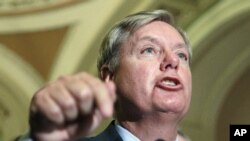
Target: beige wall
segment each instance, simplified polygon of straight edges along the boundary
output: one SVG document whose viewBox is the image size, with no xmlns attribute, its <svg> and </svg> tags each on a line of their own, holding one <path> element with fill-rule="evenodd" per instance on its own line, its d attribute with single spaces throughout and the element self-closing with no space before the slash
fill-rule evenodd
<svg viewBox="0 0 250 141">
<path fill-rule="evenodd" d="M 190 111 L 181 125 L 185 132 L 195 141 L 201 140 L 206 141 L 215 141 L 228 140 L 228 125 L 234 123 L 250 124 L 250 113 L 246 110 L 250 108 L 249 100 L 250 66 L 250 42 L 249 38 L 250 28 L 250 1 L 246 0 L 192 0 L 194 1 L 180 0 L 170 1 L 160 0 L 156 1 L 152 0 L 109 0 L 105 1 L 101 0 L 38 0 L 36 1 L 24 0 L 17 1 L 11 0 L 0 1 L 0 135 L 3 141 L 7 141 L 19 134 L 27 131 L 27 123 L 29 102 L 34 92 L 46 82 L 54 79 L 63 74 L 70 74 L 84 70 L 93 74 L 96 74 L 95 64 L 97 56 L 99 44 L 104 34 L 113 23 L 126 15 L 137 11 L 149 9 L 166 9 L 172 12 L 175 16 L 178 24 L 185 29 L 190 37 L 191 42 L 194 52 L 194 58 L 192 66 L 193 76 L 193 99 Z"/>
</svg>

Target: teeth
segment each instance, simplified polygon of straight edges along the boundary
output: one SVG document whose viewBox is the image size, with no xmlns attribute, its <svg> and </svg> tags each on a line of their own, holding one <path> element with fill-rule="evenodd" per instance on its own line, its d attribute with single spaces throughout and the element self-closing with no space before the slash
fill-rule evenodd
<svg viewBox="0 0 250 141">
<path fill-rule="evenodd" d="M 174 81 L 170 80 L 164 80 L 163 83 L 170 86 L 175 86 L 176 84 Z"/>
</svg>

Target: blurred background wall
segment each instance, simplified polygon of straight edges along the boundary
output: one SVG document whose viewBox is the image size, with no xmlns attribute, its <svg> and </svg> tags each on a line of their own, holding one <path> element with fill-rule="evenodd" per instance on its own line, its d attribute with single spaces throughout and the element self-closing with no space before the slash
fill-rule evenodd
<svg viewBox="0 0 250 141">
<path fill-rule="evenodd" d="M 28 117 L 29 103 L 35 91 L 45 83 L 54 79 L 63 74 L 70 74 L 82 71 L 86 71 L 96 75 L 96 59 L 98 55 L 98 49 L 102 38 L 107 30 L 118 20 L 127 15 L 138 11 L 152 9 L 165 9 L 173 13 L 179 25 L 186 31 L 190 38 L 193 50 L 193 61 L 192 65 L 193 77 L 193 99 L 190 111 L 187 116 L 182 122 L 181 127 L 194 141 L 224 141 L 228 140 L 229 124 L 250 124 L 250 50 L 250 0 L 104 0 L 0 0 L 0 136 L 0 140 L 7 141 L 20 134 L 28 131 L 28 126 L 27 121 Z M 107 121 L 101 129 L 109 122 Z"/>
</svg>

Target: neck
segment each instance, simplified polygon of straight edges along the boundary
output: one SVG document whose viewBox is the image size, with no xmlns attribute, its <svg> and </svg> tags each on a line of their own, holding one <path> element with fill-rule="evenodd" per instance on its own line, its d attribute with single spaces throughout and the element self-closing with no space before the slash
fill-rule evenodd
<svg viewBox="0 0 250 141">
<path fill-rule="evenodd" d="M 141 116 L 141 118 L 135 120 L 131 120 L 131 118 L 129 118 L 129 120 L 123 117 L 124 118 L 119 118 L 119 116 L 116 118 L 118 118 L 118 122 L 125 128 L 130 131 L 130 132 L 136 136 L 141 140 L 146 141 L 175 141 L 177 136 L 177 130 L 178 122 L 171 113 L 152 113 L 154 114 L 150 114 Z"/>
</svg>

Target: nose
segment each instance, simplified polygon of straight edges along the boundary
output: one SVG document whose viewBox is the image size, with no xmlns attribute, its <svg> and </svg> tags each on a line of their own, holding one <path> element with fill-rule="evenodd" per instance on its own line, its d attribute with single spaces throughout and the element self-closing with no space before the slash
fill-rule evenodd
<svg viewBox="0 0 250 141">
<path fill-rule="evenodd" d="M 168 69 L 178 69 L 179 65 L 179 61 L 180 61 L 178 57 L 175 53 L 171 52 L 167 52 L 169 53 L 166 53 L 161 63 L 160 68 L 162 71 L 166 71 Z"/>
</svg>

